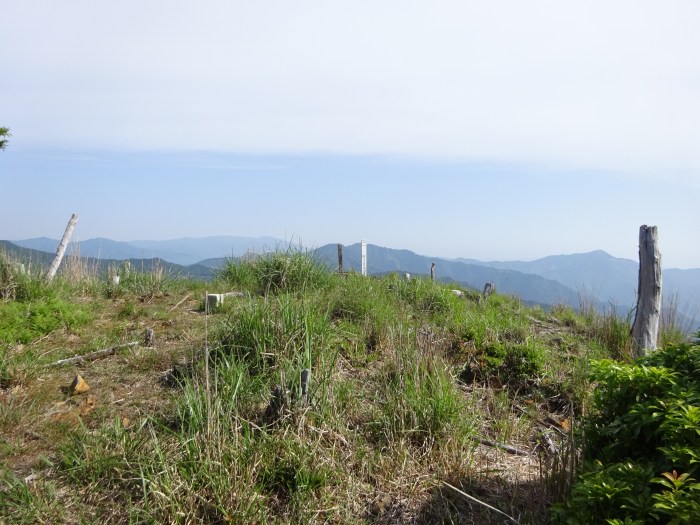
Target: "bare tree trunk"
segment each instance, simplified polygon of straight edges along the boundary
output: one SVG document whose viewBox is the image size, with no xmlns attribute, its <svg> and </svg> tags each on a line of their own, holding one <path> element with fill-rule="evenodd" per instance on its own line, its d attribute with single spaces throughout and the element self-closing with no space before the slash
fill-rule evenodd
<svg viewBox="0 0 700 525">
<path fill-rule="evenodd" d="M 434 281 L 435 281 L 436 275 L 436 264 L 433 262 L 431 265 L 431 280 Z"/>
<path fill-rule="evenodd" d="M 655 350 L 657 346 L 662 297 L 662 280 L 661 257 L 658 246 L 657 226 L 648 226 L 644 225 L 640 227 L 639 244 L 640 268 L 639 272 L 638 299 L 635 318 L 632 328 L 632 334 L 633 356 L 638 357 L 646 354 L 650 351 Z"/>
<path fill-rule="evenodd" d="M 74 228 L 74 227 L 78 220 L 78 214 L 72 214 L 65 231 L 62 239 L 57 249 L 56 256 L 48 271 L 47 278 L 50 283 L 53 280 L 62 260 Z"/>
</svg>

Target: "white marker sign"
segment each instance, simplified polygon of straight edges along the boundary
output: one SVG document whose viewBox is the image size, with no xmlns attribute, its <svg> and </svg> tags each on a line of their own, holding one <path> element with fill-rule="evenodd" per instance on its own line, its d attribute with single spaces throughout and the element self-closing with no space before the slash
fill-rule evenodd
<svg viewBox="0 0 700 525">
<path fill-rule="evenodd" d="M 361 271 L 363 276 L 367 276 L 367 245 L 365 240 L 361 240 Z"/>
</svg>

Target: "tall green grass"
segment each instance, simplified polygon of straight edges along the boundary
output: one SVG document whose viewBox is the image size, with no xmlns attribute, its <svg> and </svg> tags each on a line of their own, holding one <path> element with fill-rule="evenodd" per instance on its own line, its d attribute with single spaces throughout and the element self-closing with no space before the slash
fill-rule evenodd
<svg viewBox="0 0 700 525">
<path fill-rule="evenodd" d="M 371 427 L 381 440 L 393 446 L 409 443 L 425 449 L 443 444 L 447 439 L 464 440 L 474 431 L 474 421 L 470 418 L 466 398 L 458 389 L 450 367 L 438 357 L 432 354 L 429 347 L 421 346 L 416 338 L 400 336 L 393 343 L 393 352 L 380 371 L 377 393 L 378 400 L 377 415 Z"/>
<path fill-rule="evenodd" d="M 230 286 L 257 294 L 300 293 L 324 287 L 330 283 L 331 275 L 327 267 L 312 256 L 297 249 L 289 248 L 288 250 L 250 257 L 244 260 L 229 260 L 217 276 L 218 280 Z"/>
</svg>

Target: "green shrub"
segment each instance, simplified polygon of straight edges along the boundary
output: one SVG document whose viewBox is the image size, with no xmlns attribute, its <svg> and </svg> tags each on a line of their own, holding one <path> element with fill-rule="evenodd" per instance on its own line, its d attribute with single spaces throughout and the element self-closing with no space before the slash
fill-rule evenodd
<svg viewBox="0 0 700 525">
<path fill-rule="evenodd" d="M 586 446 L 583 454 L 587 461 L 567 504 L 555 510 L 561 521 L 568 523 L 696 523 L 700 521 L 700 484 L 697 480 L 700 469 L 700 345 L 678 344 L 669 346 L 631 364 L 620 364 L 607 360 L 593 363 L 592 378 L 596 385 L 593 410 L 585 425 Z"/>
</svg>

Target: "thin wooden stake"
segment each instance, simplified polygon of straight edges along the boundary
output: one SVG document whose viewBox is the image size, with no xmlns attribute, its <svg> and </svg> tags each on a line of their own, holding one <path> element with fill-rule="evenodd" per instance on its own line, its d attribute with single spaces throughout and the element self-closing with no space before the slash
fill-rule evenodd
<svg viewBox="0 0 700 525">
<path fill-rule="evenodd" d="M 209 364 L 210 352 L 208 342 L 208 328 L 209 306 L 208 299 L 209 295 L 207 291 L 205 291 L 205 387 L 206 391 L 205 391 L 207 411 L 207 438 L 210 443 L 211 441 L 212 433 L 212 429 L 211 425 L 212 421 L 211 396 L 210 383 L 210 370 Z"/>
</svg>

